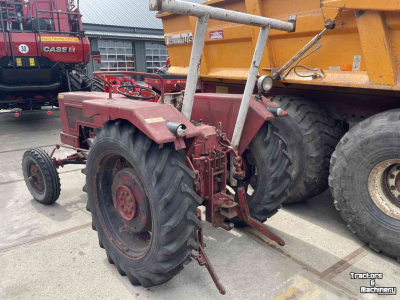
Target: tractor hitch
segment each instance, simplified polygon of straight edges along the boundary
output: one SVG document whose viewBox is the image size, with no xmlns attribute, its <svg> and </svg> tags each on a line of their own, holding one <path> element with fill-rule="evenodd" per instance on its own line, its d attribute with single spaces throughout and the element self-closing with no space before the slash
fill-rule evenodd
<svg viewBox="0 0 400 300">
<path fill-rule="evenodd" d="M 260 222 L 255 219 L 251 217 L 248 206 L 247 202 L 246 193 L 243 186 L 241 186 L 237 189 L 238 199 L 240 204 L 239 208 L 235 207 L 234 209 L 236 212 L 238 217 L 242 220 L 248 225 L 258 231 L 265 236 L 278 244 L 278 245 L 283 246 L 285 245 L 285 241 L 277 235 L 273 233 Z"/>
<path fill-rule="evenodd" d="M 243 160 L 231 143 L 226 137 L 222 130 L 222 124 L 218 123 L 218 128 L 200 124 L 206 135 L 195 139 L 189 149 L 186 158 L 187 166 L 191 168 L 195 175 L 194 187 L 199 196 L 204 200 L 206 220 L 212 224 L 214 228 L 220 227 L 225 230 L 229 231 L 233 229 L 234 225 L 230 220 L 238 218 L 265 236 L 281 246 L 285 245 L 283 239 L 273 233 L 260 222 L 251 217 L 243 181 L 246 176 L 246 171 L 243 165 Z M 196 241 L 199 245 L 197 250 L 198 254 L 196 255 L 192 253 L 191 256 L 198 262 L 200 266 L 205 266 L 221 294 L 227 293 L 222 285 L 205 252 L 202 227 L 196 232 Z M 233 172 L 233 178 L 237 181 L 238 185 L 235 195 L 228 194 L 227 190 L 228 168 L 227 169 L 229 158 L 233 163 L 233 168 L 229 171 Z M 197 218 L 201 221 L 201 213 L 198 209 Z"/>
<path fill-rule="evenodd" d="M 206 244 L 204 242 L 203 231 L 201 227 L 197 232 L 196 238 L 196 242 L 199 243 L 198 251 L 198 255 L 194 255 L 192 252 L 191 257 L 197 261 L 200 266 L 205 266 L 207 269 L 215 285 L 221 294 L 224 295 L 226 294 L 226 290 L 219 280 L 219 279 L 206 254 L 205 251 Z M 197 216 L 201 222 L 202 219 L 201 216 L 201 212 L 198 208 L 197 215 Z"/>
<path fill-rule="evenodd" d="M 54 164 L 57 169 L 60 167 L 64 167 L 65 165 L 72 164 L 78 164 L 85 165 L 86 163 L 87 156 L 88 150 L 75 147 L 63 144 L 64 145 L 56 144 L 52 151 L 50 155 L 50 157 Z M 69 149 L 74 150 L 77 152 L 73 154 L 66 157 L 67 158 L 58 159 L 54 157 L 54 154 L 56 150 L 60 149 L 61 148 L 65 148 Z"/>
<path fill-rule="evenodd" d="M 262 224 L 262 223 L 251 217 L 250 211 L 248 205 L 247 199 L 246 192 L 243 186 L 243 181 L 245 174 L 242 168 L 242 158 L 237 154 L 235 150 L 231 150 L 234 159 L 233 160 L 235 168 L 235 171 L 233 176 L 236 181 L 237 179 L 238 187 L 236 192 L 239 206 L 232 207 L 236 213 L 238 218 L 242 220 L 248 225 L 258 231 L 262 234 L 278 244 L 278 245 L 282 246 L 286 245 L 283 239 L 273 233 Z"/>
</svg>

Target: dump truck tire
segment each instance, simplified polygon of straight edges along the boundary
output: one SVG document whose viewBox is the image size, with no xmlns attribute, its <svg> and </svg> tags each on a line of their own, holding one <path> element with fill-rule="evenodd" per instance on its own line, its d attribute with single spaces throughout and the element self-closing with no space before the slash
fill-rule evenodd
<svg viewBox="0 0 400 300">
<path fill-rule="evenodd" d="M 92 90 L 90 91 L 99 92 L 104 92 L 103 84 L 102 83 L 99 79 L 95 78 L 93 78 L 91 79 L 92 83 L 91 82 L 92 86 Z"/>
<path fill-rule="evenodd" d="M 400 110 L 398 109 L 379 114 L 362 121 L 349 131 L 340 141 L 331 159 L 329 183 L 334 200 L 334 204 L 347 224 L 348 228 L 375 251 L 384 253 L 400 261 L 400 174 L 400 149 L 399 145 L 400 135 Z"/>
<path fill-rule="evenodd" d="M 191 251 L 199 246 L 195 239 L 197 230 L 202 226 L 197 216 L 197 208 L 201 203 L 201 199 L 193 190 L 195 173 L 185 166 L 185 152 L 175 151 L 173 146 L 166 144 L 161 148 L 127 121 L 108 121 L 102 130 L 97 130 L 94 143 L 89 152 L 85 171 L 88 199 L 94 226 L 98 234 L 99 244 L 105 249 L 109 262 L 114 265 L 122 276 L 127 276 L 132 284 L 150 287 L 168 281 L 181 271 L 184 265 L 190 262 Z"/>
<path fill-rule="evenodd" d="M 290 161 L 286 151 L 287 147 L 285 141 L 281 136 L 279 129 L 270 123 L 265 123 L 252 141 L 244 154 L 244 158 L 249 167 L 247 173 L 246 178 L 244 183 L 248 190 L 249 185 L 253 188 L 254 192 L 248 196 L 248 204 L 251 216 L 261 222 L 265 222 L 270 217 L 276 213 L 288 195 L 288 187 L 290 183 L 290 174 L 287 172 L 290 165 Z M 241 225 L 240 222 L 236 222 L 237 225 Z"/>
<path fill-rule="evenodd" d="M 292 182 L 289 187 L 289 195 L 283 204 L 288 204 L 301 202 L 320 194 L 328 188 L 329 164 L 331 156 L 339 140 L 341 134 L 338 126 L 335 126 L 335 121 L 330 117 L 328 113 L 312 101 L 296 96 L 275 96 L 271 100 L 288 113 L 288 117 L 275 119 L 270 122 L 280 129 L 281 136 L 287 141 L 289 157 L 292 163 L 289 170 L 292 177 Z"/>
<path fill-rule="evenodd" d="M 31 194 L 35 200 L 43 204 L 49 205 L 55 203 L 60 196 L 61 186 L 58 172 L 53 162 L 48 154 L 43 150 L 39 148 L 34 148 L 26 151 L 23 156 L 22 163 L 23 176 L 26 184 Z"/>
</svg>

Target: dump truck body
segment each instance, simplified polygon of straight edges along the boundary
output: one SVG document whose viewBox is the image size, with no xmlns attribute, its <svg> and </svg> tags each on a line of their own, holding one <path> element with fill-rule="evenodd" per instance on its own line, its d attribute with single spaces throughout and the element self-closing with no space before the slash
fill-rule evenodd
<svg viewBox="0 0 400 300">
<path fill-rule="evenodd" d="M 288 21 L 291 16 L 297 16 L 295 33 L 271 30 L 269 40 L 261 65 L 260 75 L 271 74 L 271 70 L 277 70 L 286 63 L 317 34 L 321 32 L 329 22 L 335 22 L 335 28 L 326 32 L 320 42 L 322 48 L 302 61 L 302 65 L 323 70 L 323 78 L 299 77 L 292 71 L 281 83 L 306 85 L 310 89 L 316 88 L 311 86 L 338 87 L 400 91 L 398 59 L 400 52 L 400 4 L 396 1 L 386 1 L 382 4 L 375 1 L 361 1 L 303 0 L 294 2 L 289 0 L 275 1 L 245 0 L 214 0 L 202 4 Z M 215 81 L 229 83 L 243 83 L 247 76 L 258 34 L 259 28 L 213 20 L 209 24 L 200 72 L 201 78 L 206 81 Z M 169 74 L 182 75 L 187 73 L 191 49 L 190 36 L 194 35 L 195 17 L 161 14 L 171 63 Z M 315 72 L 299 68 L 299 75 L 309 75 Z"/>
</svg>

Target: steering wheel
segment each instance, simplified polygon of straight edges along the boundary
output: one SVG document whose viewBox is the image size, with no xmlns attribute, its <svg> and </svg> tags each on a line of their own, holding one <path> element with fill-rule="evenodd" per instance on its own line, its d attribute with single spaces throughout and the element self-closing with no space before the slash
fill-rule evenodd
<svg viewBox="0 0 400 300">
<path fill-rule="evenodd" d="M 149 88 L 139 85 L 134 85 L 130 84 L 132 85 L 122 85 L 117 87 L 117 89 L 118 93 L 119 93 L 130 99 L 138 100 L 143 101 L 151 99 L 156 97 L 157 95 L 157 93 L 153 90 Z M 134 89 L 139 88 L 139 93 L 138 91 L 137 95 L 132 95 L 125 91 L 120 90 L 126 88 L 130 88 Z M 146 97 L 142 96 L 141 97 L 142 90 L 145 90 L 151 93 L 151 96 Z"/>
</svg>

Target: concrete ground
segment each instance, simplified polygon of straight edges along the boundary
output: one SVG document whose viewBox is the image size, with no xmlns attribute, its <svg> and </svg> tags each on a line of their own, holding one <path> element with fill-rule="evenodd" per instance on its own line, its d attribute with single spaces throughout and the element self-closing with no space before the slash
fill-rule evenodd
<svg viewBox="0 0 400 300">
<path fill-rule="evenodd" d="M 370 286 L 370 280 L 350 280 L 350 272 L 366 272 L 383 273 L 383 280 L 377 280 L 377 287 L 400 287 L 400 270 L 397 261 L 375 253 L 358 240 L 348 229 L 335 209 L 329 191 L 303 204 L 285 207 L 266 224 L 285 239 L 287 245 L 281 248 L 249 229 L 234 230 L 230 232 L 212 228 L 209 224 L 205 224 L 206 251 L 227 291 L 227 296 L 220 296 L 205 268 L 201 268 L 193 261 L 178 275 L 166 284 L 148 289 L 131 286 L 127 278 L 120 276 L 114 266 L 108 264 L 104 250 L 98 247 L 97 233 L 91 230 L 91 215 L 85 210 L 86 194 L 82 192 L 84 177 L 80 171 L 81 166 L 68 166 L 59 170 L 62 184 L 61 198 L 53 206 L 44 206 L 33 200 L 24 183 L 21 168 L 21 158 L 26 149 L 39 146 L 51 152 L 51 145 L 59 142 L 60 122 L 58 113 L 49 116 L 44 113 L 26 113 L 17 118 L 10 114 L 0 114 L 0 299 L 218 299 L 375 299 L 381 296 L 360 294 L 360 286 Z M 65 155 L 68 151 L 60 150 L 57 155 Z M 397 295 L 385 299 L 399 299 Z"/>
</svg>

